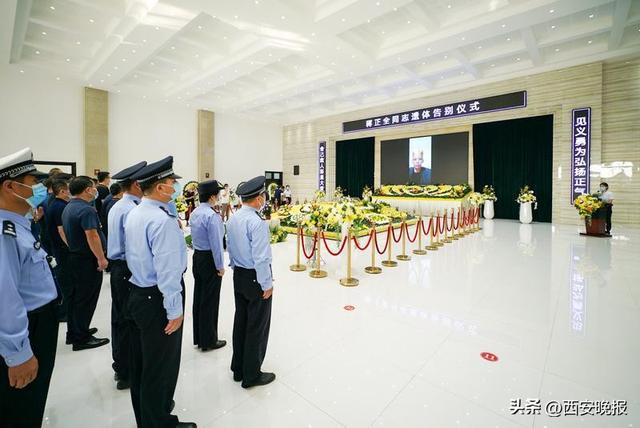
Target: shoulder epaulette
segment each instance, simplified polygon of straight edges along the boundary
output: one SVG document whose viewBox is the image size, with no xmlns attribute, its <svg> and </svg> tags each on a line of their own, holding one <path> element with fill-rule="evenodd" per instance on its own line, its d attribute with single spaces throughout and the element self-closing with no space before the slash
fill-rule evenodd
<svg viewBox="0 0 640 428">
<path fill-rule="evenodd" d="M 266 219 L 260 212 L 256 211 L 255 210 L 256 215 L 262 220 L 266 220 Z"/>
<path fill-rule="evenodd" d="M 171 217 L 175 217 L 175 215 L 168 210 L 168 209 L 163 206 L 159 206 L 159 208 L 165 212 L 165 213 Z"/>
<path fill-rule="evenodd" d="M 16 230 L 15 225 L 12 221 L 8 220 L 3 220 L 2 227 L 2 234 L 11 236 L 15 238 L 17 237 L 17 233 Z"/>
</svg>

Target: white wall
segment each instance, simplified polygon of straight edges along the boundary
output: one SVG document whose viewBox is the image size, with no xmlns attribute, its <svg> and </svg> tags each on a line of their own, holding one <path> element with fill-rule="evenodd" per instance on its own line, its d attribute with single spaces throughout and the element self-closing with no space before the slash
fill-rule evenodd
<svg viewBox="0 0 640 428">
<path fill-rule="evenodd" d="M 79 174 L 84 174 L 83 129 L 83 87 L 78 83 L 63 79 L 59 81 L 51 74 L 44 74 L 33 68 L 23 68 L 19 66 L 1 64 L 0 69 L 0 157 L 30 146 L 34 153 L 34 159 L 39 160 L 76 162 Z M 20 73 L 21 68 L 25 73 Z"/>
<path fill-rule="evenodd" d="M 141 160 L 145 160 L 150 163 L 170 155 L 174 156 L 174 171 L 183 177 L 183 183 L 192 180 L 197 180 L 197 111 L 192 109 L 168 103 L 155 101 L 147 101 L 140 98 L 114 93 L 109 93 L 109 172 L 114 173 Z"/>
<path fill-rule="evenodd" d="M 249 121 L 245 118 L 227 114 L 221 114 L 215 113 L 214 173 L 214 178 L 235 188 L 237 184 L 258 175 L 263 175 L 265 171 L 282 171 L 283 158 L 282 153 L 282 125 L 255 121 Z"/>
</svg>

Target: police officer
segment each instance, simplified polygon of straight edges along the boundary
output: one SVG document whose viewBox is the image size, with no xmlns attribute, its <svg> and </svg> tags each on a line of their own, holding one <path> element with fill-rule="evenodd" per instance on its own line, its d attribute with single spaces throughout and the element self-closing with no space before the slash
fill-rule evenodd
<svg viewBox="0 0 640 428">
<path fill-rule="evenodd" d="M 107 255 L 111 269 L 110 279 L 112 303 L 111 318 L 112 352 L 114 376 L 118 390 L 127 389 L 130 385 L 129 369 L 131 320 L 126 311 L 131 285 L 129 281 L 131 274 L 128 268 L 126 261 L 124 224 L 128 215 L 140 202 L 143 194 L 138 182 L 130 178 L 148 164 L 145 160 L 122 170 L 111 177 L 118 181 L 111 186 L 119 185 L 124 191 L 123 197 L 113 205 L 107 216 L 107 229 L 111 231 L 107 243 Z"/>
<path fill-rule="evenodd" d="M 242 198 L 243 206 L 227 223 L 227 242 L 231 268 L 235 271 L 233 275 L 235 303 L 236 308 L 233 331 L 233 355 L 231 367 L 235 381 L 242 381 L 243 388 L 267 384 L 275 380 L 275 374 L 260 371 L 266 351 L 270 325 L 273 287 L 272 282 L 270 236 L 268 225 L 259 214 L 266 203 L 265 176 L 259 176 L 238 185 L 237 194 Z"/>
<path fill-rule="evenodd" d="M 0 221 L 2 229 L 0 236 L 0 356 L 0 427 L 41 427 L 51 377 L 55 361 L 58 326 L 56 307 L 57 292 L 45 252 L 31 234 L 29 219 L 24 216 L 44 201 L 47 195 L 46 187 L 37 181 L 47 175 L 38 171 L 33 163 L 31 150 L 26 148 L 18 152 L 0 159 Z"/>
<path fill-rule="evenodd" d="M 130 280 L 132 287 L 128 305 L 133 323 L 131 331 L 131 361 L 130 374 L 132 403 L 138 427 L 196 427 L 194 423 L 179 422 L 177 416 L 171 414 L 171 404 L 178 377 L 181 355 L 181 347 L 184 304 L 184 284 L 181 278 L 187 267 L 187 252 L 184 236 L 178 225 L 177 219 L 170 211 L 168 203 L 179 195 L 180 187 L 176 180 L 181 178 L 173 172 L 173 158 L 170 156 L 145 167 L 132 176 L 131 180 L 137 180 L 144 195 L 140 204 L 129 213 L 125 223 L 125 250 L 127 264 L 132 274 Z"/>
<path fill-rule="evenodd" d="M 222 187 L 216 180 L 202 181 L 198 186 L 198 193 L 200 204 L 190 216 L 192 241 L 194 250 L 193 259 L 194 290 L 193 313 L 193 334 L 194 344 L 203 351 L 207 351 L 220 348 L 226 345 L 226 341 L 218 339 L 218 322 L 220 291 L 224 269 L 224 252 L 223 245 L 224 227 L 221 216 L 218 212 L 214 211 L 218 195 Z"/>
<path fill-rule="evenodd" d="M 73 350 L 78 351 L 103 346 L 109 343 L 109 338 L 97 338 L 93 335 L 97 330 L 89 327 L 96 308 L 102 284 L 103 272 L 109 264 L 105 255 L 106 245 L 96 209 L 90 204 L 97 198 L 97 191 L 91 178 L 86 176 L 79 176 L 71 180 L 69 188 L 72 198 L 64 209 L 62 216 L 63 228 L 69 250 L 69 263 L 72 267 L 71 271 L 71 291 L 68 302 L 67 325 L 67 343 L 73 344 Z"/>
</svg>

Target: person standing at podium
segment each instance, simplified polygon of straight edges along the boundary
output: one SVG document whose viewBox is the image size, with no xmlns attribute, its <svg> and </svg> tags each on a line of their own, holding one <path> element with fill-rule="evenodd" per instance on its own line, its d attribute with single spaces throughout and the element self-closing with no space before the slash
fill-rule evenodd
<svg viewBox="0 0 640 428">
<path fill-rule="evenodd" d="M 606 233 L 609 235 L 612 227 L 612 210 L 614 195 L 609 189 L 608 183 L 602 182 L 599 189 L 598 195 L 599 199 L 603 202 L 606 214 Z"/>
</svg>

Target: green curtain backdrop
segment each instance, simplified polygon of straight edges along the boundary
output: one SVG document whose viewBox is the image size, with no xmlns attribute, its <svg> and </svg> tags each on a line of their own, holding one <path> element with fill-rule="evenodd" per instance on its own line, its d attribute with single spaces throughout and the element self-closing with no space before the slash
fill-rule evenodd
<svg viewBox="0 0 640 428">
<path fill-rule="evenodd" d="M 474 186 L 476 191 L 481 191 L 485 184 L 493 184 L 498 200 L 495 205 L 495 218 L 518 219 L 519 207 L 515 200 L 521 187 L 527 184 L 534 190 L 538 200 L 538 209 L 532 212 L 534 221 L 551 222 L 552 181 L 553 115 L 535 117 L 473 125 Z"/>
<path fill-rule="evenodd" d="M 361 197 L 363 186 L 368 186 L 373 190 L 374 178 L 374 137 L 340 141 L 336 141 L 336 185 L 342 188 L 345 195 L 356 197 Z"/>
</svg>

